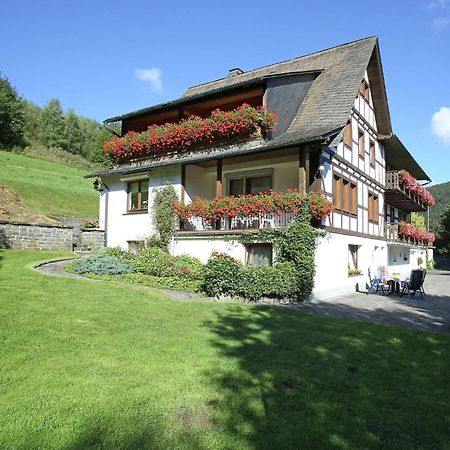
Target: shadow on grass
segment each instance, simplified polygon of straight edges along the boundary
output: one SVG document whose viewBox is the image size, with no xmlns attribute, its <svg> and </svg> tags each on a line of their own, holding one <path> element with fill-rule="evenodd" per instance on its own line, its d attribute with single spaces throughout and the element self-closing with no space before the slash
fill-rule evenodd
<svg viewBox="0 0 450 450">
<path fill-rule="evenodd" d="M 393 448 L 443 448 L 450 440 L 450 418 L 446 399 L 450 398 L 450 387 L 448 369 L 448 336 L 441 334 L 432 334 L 302 314 L 271 307 L 255 307 L 251 311 L 238 305 L 204 325 L 213 333 L 212 343 L 220 354 L 229 360 L 228 369 L 209 371 L 206 375 L 207 381 L 215 384 L 220 395 L 210 402 L 227 433 L 250 448 Z"/>
</svg>

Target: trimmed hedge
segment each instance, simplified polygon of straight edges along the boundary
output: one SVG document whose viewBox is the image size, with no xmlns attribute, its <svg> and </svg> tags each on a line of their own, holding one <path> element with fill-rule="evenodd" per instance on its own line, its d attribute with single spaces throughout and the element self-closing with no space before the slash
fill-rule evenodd
<svg viewBox="0 0 450 450">
<path fill-rule="evenodd" d="M 281 262 L 271 266 L 250 267 L 244 266 L 238 261 L 227 255 L 223 254 L 215 254 L 209 260 L 205 267 L 205 278 L 204 289 L 209 296 L 216 297 L 224 296 L 239 297 L 248 300 L 255 301 L 264 298 L 275 298 L 279 299 L 288 298 L 292 299 L 296 298 L 298 287 L 298 276 L 294 265 L 289 262 Z"/>
</svg>

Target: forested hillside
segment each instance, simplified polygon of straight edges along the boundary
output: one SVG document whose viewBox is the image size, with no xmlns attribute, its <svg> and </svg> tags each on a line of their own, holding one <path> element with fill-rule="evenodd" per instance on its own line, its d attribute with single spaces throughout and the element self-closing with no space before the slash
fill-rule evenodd
<svg viewBox="0 0 450 450">
<path fill-rule="evenodd" d="M 437 203 L 430 208 L 430 228 L 435 229 L 438 221 L 447 206 L 450 206 L 450 181 L 444 183 L 438 184 L 427 189 L 432 193 Z"/>
<path fill-rule="evenodd" d="M 58 223 L 62 217 L 96 217 L 98 213 L 98 194 L 92 187 L 92 180 L 87 180 L 83 177 L 100 165 L 110 163 L 103 155 L 103 141 L 111 135 L 102 125 L 94 120 L 78 116 L 71 108 L 65 113 L 57 99 L 52 99 L 42 108 L 21 97 L 6 77 L 0 74 L 0 220 L 40 223 Z"/>
<path fill-rule="evenodd" d="M 103 142 L 111 136 L 109 131 L 105 129 L 103 125 L 94 120 L 77 115 L 72 108 L 64 112 L 58 99 L 50 99 L 45 106 L 40 107 L 21 97 L 14 86 L 9 82 L 8 78 L 0 73 L 0 149 L 13 149 L 17 150 L 29 147 L 36 148 L 54 148 L 63 150 L 71 154 L 79 155 L 91 162 L 108 165 L 109 161 L 104 157 L 103 148 Z"/>
</svg>

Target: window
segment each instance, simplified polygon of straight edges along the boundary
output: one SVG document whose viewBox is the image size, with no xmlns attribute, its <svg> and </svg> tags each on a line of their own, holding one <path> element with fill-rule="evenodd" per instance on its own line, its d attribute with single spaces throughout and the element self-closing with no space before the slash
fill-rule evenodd
<svg viewBox="0 0 450 450">
<path fill-rule="evenodd" d="M 363 130 L 359 130 L 358 133 L 358 142 L 359 156 L 362 158 L 364 158 L 365 154 L 365 145 L 364 132 Z"/>
<path fill-rule="evenodd" d="M 268 175 L 266 176 L 253 176 L 249 177 L 245 176 L 233 178 L 230 178 L 228 186 L 229 194 L 235 196 L 246 194 L 257 194 L 262 192 L 266 192 L 272 189 L 272 176 Z"/>
<path fill-rule="evenodd" d="M 144 247 L 144 241 L 127 241 L 128 245 L 128 252 L 135 254 L 139 253 Z"/>
<path fill-rule="evenodd" d="M 350 183 L 350 187 L 351 203 L 351 212 L 353 215 L 357 215 L 357 188 L 356 184 L 354 184 Z"/>
<path fill-rule="evenodd" d="M 347 147 L 352 148 L 352 132 L 351 121 L 349 121 L 346 126 L 344 130 L 344 143 Z"/>
<path fill-rule="evenodd" d="M 341 201 L 342 197 L 341 188 L 342 183 L 341 182 L 342 179 L 338 176 L 335 175 L 334 178 L 334 208 L 337 210 L 341 210 L 342 208 L 341 204 L 342 205 Z"/>
<path fill-rule="evenodd" d="M 268 243 L 260 244 L 247 244 L 247 265 L 254 266 L 272 266 L 273 257 L 272 259 L 273 251 L 272 244 Z"/>
<path fill-rule="evenodd" d="M 378 216 L 379 212 L 378 207 L 378 196 L 372 193 L 368 193 L 368 215 L 369 221 L 371 221 L 375 223 L 378 223 Z"/>
<path fill-rule="evenodd" d="M 369 148 L 369 154 L 370 164 L 371 166 L 375 166 L 375 143 L 372 141 L 370 141 Z"/>
<path fill-rule="evenodd" d="M 360 85 L 360 91 L 359 91 L 365 100 L 369 101 L 369 87 L 368 83 L 364 80 L 363 80 Z"/>
<path fill-rule="evenodd" d="M 358 252 L 359 246 L 350 244 L 349 246 L 348 244 L 348 269 L 351 270 L 357 270 L 358 268 Z"/>
<path fill-rule="evenodd" d="M 127 209 L 129 212 L 138 211 L 147 211 L 148 207 L 148 180 L 129 181 L 127 186 L 128 198 Z"/>
<path fill-rule="evenodd" d="M 349 213 L 356 215 L 357 213 L 357 185 L 342 177 L 335 175 L 333 180 L 334 182 L 333 191 L 334 189 L 334 209 L 344 212 Z"/>
</svg>

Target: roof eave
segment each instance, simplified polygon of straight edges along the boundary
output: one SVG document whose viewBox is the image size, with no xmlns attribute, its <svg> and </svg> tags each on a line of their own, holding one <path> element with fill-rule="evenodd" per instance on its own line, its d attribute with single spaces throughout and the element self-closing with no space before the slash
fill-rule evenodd
<svg viewBox="0 0 450 450">
<path fill-rule="evenodd" d="M 386 151 L 385 158 L 387 163 L 396 170 L 404 169 L 411 173 L 416 178 L 419 180 L 431 181 L 431 179 L 421 167 L 398 137 L 398 136 L 394 134 L 390 137 L 388 137 L 381 140 L 384 144 Z"/>
</svg>

